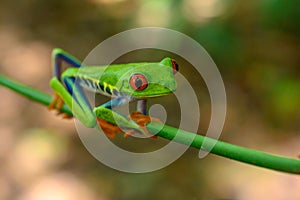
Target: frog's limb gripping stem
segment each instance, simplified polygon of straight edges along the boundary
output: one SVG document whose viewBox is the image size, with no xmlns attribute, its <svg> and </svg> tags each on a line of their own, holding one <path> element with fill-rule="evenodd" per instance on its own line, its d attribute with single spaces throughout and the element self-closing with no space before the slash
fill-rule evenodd
<svg viewBox="0 0 300 200">
<path fill-rule="evenodd" d="M 130 119 L 134 121 L 140 126 L 144 127 L 145 126 L 149 123 L 151 122 L 155 122 L 162 123 L 162 121 L 161 120 L 157 118 L 153 118 L 147 115 L 145 115 L 137 111 L 138 112 L 132 112 L 129 116 Z"/>
<path fill-rule="evenodd" d="M 155 122 L 162 123 L 162 121 L 161 120 L 157 118 L 153 118 L 147 115 L 141 114 L 143 113 L 136 111 L 138 112 L 132 112 L 129 116 L 129 118 L 137 123 L 143 130 L 147 135 L 153 138 L 157 138 L 157 136 L 155 136 L 148 131 L 146 127 L 147 124 L 151 122 Z"/>
<path fill-rule="evenodd" d="M 119 127 L 110 123 L 103 119 L 99 118 L 97 118 L 98 125 L 102 128 L 103 132 L 110 138 L 115 138 L 115 133 L 121 133 L 122 131 Z"/>
<path fill-rule="evenodd" d="M 65 119 L 71 119 L 72 117 L 72 116 L 67 114 L 67 113 L 62 112 L 61 110 L 64 104 L 64 102 L 62 98 L 56 93 L 55 92 L 52 100 L 48 107 L 49 110 L 56 110 L 58 111 L 57 114 L 62 116 Z"/>
<path fill-rule="evenodd" d="M 122 133 L 123 131 L 119 126 L 115 125 L 112 124 L 103 119 L 99 118 L 97 118 L 97 120 L 98 124 L 106 135 L 110 138 L 115 138 L 117 132 L 118 133 Z M 133 129 L 132 129 L 125 132 L 124 135 L 125 138 L 136 133 L 137 131 Z"/>
</svg>

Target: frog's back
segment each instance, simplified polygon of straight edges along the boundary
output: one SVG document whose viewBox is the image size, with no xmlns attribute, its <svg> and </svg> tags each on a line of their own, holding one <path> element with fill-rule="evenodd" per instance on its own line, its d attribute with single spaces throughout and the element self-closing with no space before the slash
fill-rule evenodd
<svg viewBox="0 0 300 200">
<path fill-rule="evenodd" d="M 78 78 L 82 77 L 99 80 L 101 76 L 108 74 L 111 75 L 118 75 L 126 73 L 126 72 L 132 68 L 140 66 L 147 64 L 148 63 L 129 63 L 127 64 L 114 64 L 106 66 L 83 66 L 79 68 L 68 68 L 63 72 L 62 76 L 74 77 L 78 77 Z"/>
<path fill-rule="evenodd" d="M 129 71 L 135 67 L 139 67 L 149 63 L 131 63 L 127 64 L 114 64 L 106 66 L 83 66 L 79 68 L 68 68 L 64 71 L 62 75 L 62 79 L 65 77 L 69 77 L 76 78 L 82 86 L 89 90 L 98 92 L 108 96 L 115 95 L 113 91 L 117 91 L 117 88 L 115 86 L 118 81 L 122 76 L 124 74 Z"/>
</svg>

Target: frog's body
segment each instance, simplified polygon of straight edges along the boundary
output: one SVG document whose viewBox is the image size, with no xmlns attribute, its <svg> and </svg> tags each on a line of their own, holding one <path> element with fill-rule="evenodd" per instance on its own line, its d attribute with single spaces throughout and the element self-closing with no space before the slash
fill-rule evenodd
<svg viewBox="0 0 300 200">
<path fill-rule="evenodd" d="M 174 79 L 168 83 L 166 81 L 167 86 L 158 84 L 155 87 L 155 83 L 161 83 L 166 80 L 166 76 L 162 73 L 157 72 L 157 63 L 129 63 L 131 64 L 126 64 L 103 66 L 86 66 L 78 68 L 68 68 L 62 75 L 62 79 L 71 77 L 75 78 L 79 81 L 80 85 L 88 90 L 103 94 L 103 95 L 115 97 L 124 95 L 125 93 L 130 95 L 136 99 L 143 99 L 151 97 L 160 96 L 168 94 L 176 89 L 176 83 Z M 141 91 L 134 91 L 129 85 L 127 76 L 123 77 L 129 72 L 132 74 L 137 73 L 147 74 L 147 78 L 148 82 L 151 82 L 145 90 Z M 121 81 L 123 81 L 120 87 L 117 87 L 117 83 Z M 170 71 L 170 75 L 173 76 L 171 69 Z M 136 68 L 138 70 L 133 70 Z"/>
<path fill-rule="evenodd" d="M 146 99 L 152 97 L 166 95 L 172 92 L 176 89 L 176 83 L 174 76 L 178 69 L 177 63 L 173 60 L 169 58 L 165 58 L 161 62 L 153 63 L 149 63 L 145 62 L 141 63 L 115 64 L 106 66 L 81 66 L 81 62 L 69 54 L 60 49 L 54 49 L 53 53 L 54 69 L 55 77 L 51 80 L 50 84 L 58 96 L 49 107 L 59 109 L 64 101 L 72 110 L 75 116 L 87 127 L 95 127 L 97 120 L 107 135 L 113 137 L 115 132 L 121 132 L 120 127 L 127 132 L 145 132 L 141 125 L 110 109 L 117 107 L 134 100 L 138 100 L 138 111 L 145 115 L 147 115 Z M 82 88 L 108 96 L 113 97 L 111 101 L 92 109 L 83 92 Z M 75 67 L 68 68 L 61 74 L 61 60 Z M 137 113 L 137 116 L 141 117 L 143 116 Z M 143 119 L 151 119 L 146 116 Z"/>
</svg>

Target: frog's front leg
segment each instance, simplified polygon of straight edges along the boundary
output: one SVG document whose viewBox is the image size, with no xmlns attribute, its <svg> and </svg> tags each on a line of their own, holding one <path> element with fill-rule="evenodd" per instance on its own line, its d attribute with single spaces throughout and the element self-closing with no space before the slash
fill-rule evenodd
<svg viewBox="0 0 300 200">
<path fill-rule="evenodd" d="M 148 114 L 148 110 L 147 99 L 142 99 L 137 101 L 137 110 L 136 112 L 132 112 L 129 116 L 130 119 L 134 121 L 140 126 L 145 128 L 146 125 L 151 122 L 155 122 L 162 123 L 160 119 L 154 118 L 149 116 Z"/>
<path fill-rule="evenodd" d="M 141 99 L 137 101 L 137 112 L 139 112 L 143 114 L 144 115 L 148 115 L 148 106 L 147 99 Z"/>
<path fill-rule="evenodd" d="M 134 112 L 130 113 L 129 118 L 141 127 L 146 135 L 147 135 L 153 138 L 157 138 L 158 137 L 154 135 L 147 130 L 146 125 L 151 122 L 163 123 L 162 122 L 160 119 L 151 117 L 144 113 L 148 113 L 148 109 L 147 111 L 146 108 L 140 109 L 139 105 L 138 103 L 138 108 L 136 112 Z M 142 112 L 145 111 L 147 112 Z"/>
</svg>

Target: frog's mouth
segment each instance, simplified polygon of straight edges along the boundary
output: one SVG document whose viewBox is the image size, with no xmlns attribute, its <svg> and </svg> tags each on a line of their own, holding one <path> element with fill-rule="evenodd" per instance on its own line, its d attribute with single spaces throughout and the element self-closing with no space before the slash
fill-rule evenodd
<svg viewBox="0 0 300 200">
<path fill-rule="evenodd" d="M 164 96 L 174 92 L 176 89 L 176 87 L 169 88 L 167 87 L 161 87 L 161 86 L 158 88 L 154 88 L 154 87 L 150 89 L 147 93 L 147 91 L 136 91 L 131 94 L 131 96 L 132 96 L 138 99 L 148 98 L 155 97 Z M 152 92 L 149 92 L 150 91 Z"/>
</svg>

